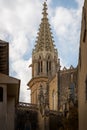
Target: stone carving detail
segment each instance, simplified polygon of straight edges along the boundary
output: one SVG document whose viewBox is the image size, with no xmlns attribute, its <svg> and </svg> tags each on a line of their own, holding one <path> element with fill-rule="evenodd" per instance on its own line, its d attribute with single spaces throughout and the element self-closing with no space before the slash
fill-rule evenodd
<svg viewBox="0 0 87 130">
<path fill-rule="evenodd" d="M 40 85 L 39 96 L 38 94 L 39 104 L 39 108 L 42 116 L 48 115 L 49 111 L 49 105 L 48 96 L 49 90 L 48 89 L 48 85 L 47 83 L 45 91 L 42 86 L 43 85 Z"/>
</svg>

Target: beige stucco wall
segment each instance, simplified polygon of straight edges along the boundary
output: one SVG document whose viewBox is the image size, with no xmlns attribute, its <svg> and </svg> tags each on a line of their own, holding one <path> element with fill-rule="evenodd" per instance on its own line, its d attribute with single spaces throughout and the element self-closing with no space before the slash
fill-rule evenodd
<svg viewBox="0 0 87 130">
<path fill-rule="evenodd" d="M 0 87 L 4 88 L 3 89 L 3 100 L 4 101 L 0 102 L 0 130 L 14 130 L 14 127 L 15 123 L 14 125 L 15 121 L 15 98 L 13 97 L 8 97 L 7 92 L 7 85 L 0 84 Z"/>
<path fill-rule="evenodd" d="M 7 100 L 7 130 L 14 130 L 15 126 L 15 98 L 13 97 L 8 97 Z"/>
</svg>

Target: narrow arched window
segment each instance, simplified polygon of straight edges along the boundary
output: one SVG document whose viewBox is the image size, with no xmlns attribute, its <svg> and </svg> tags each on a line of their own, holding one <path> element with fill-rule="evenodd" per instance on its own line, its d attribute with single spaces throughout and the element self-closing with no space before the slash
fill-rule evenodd
<svg viewBox="0 0 87 130">
<path fill-rule="evenodd" d="M 46 66 L 47 70 L 47 75 L 50 71 L 51 73 L 51 61 L 50 56 L 48 56 L 47 61 L 47 68 Z"/>
<path fill-rule="evenodd" d="M 41 56 L 39 56 L 38 65 L 38 74 L 39 74 L 43 72 L 43 64 Z"/>
<path fill-rule="evenodd" d="M 0 102 L 4 101 L 3 100 L 3 89 L 4 88 L 0 87 Z"/>
<path fill-rule="evenodd" d="M 40 73 L 40 61 L 38 61 L 38 73 Z"/>
<path fill-rule="evenodd" d="M 73 81 L 70 85 L 70 92 L 69 96 L 70 100 L 74 102 L 76 97 L 75 96 L 75 83 Z"/>
<path fill-rule="evenodd" d="M 49 69 L 51 72 L 51 61 L 49 61 Z"/>
<path fill-rule="evenodd" d="M 41 73 L 42 71 L 42 60 L 40 63 L 41 69 Z"/>
<path fill-rule="evenodd" d="M 48 60 L 47 62 L 47 74 L 48 72 Z"/>
</svg>

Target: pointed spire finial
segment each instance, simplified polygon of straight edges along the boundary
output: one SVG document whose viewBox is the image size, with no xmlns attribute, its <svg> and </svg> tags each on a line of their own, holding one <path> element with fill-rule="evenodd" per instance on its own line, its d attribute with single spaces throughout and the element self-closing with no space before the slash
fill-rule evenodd
<svg viewBox="0 0 87 130">
<path fill-rule="evenodd" d="M 48 14 L 47 11 L 47 5 L 46 1 L 48 0 L 45 0 L 43 5 L 44 7 L 43 8 L 43 12 L 42 13 L 44 18 L 46 18 Z"/>
<path fill-rule="evenodd" d="M 48 9 L 47 6 L 47 2 L 46 1 L 48 0 L 44 0 L 43 7 L 43 11 L 42 12 L 43 16 L 42 17 L 40 26 L 38 34 L 36 41 L 35 50 L 34 48 L 33 54 L 38 52 L 41 51 L 45 51 L 43 50 L 50 51 L 54 51 L 55 55 L 57 55 L 57 49 L 55 47 L 52 34 L 50 26 L 48 17 L 46 16 L 48 16 L 47 9 Z"/>
</svg>

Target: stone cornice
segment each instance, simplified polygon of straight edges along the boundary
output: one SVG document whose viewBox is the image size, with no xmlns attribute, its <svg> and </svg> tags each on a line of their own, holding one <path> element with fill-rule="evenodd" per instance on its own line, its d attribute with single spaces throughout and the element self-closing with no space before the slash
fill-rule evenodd
<svg viewBox="0 0 87 130">
<path fill-rule="evenodd" d="M 39 76 L 41 77 L 35 77 L 30 80 L 27 85 L 28 85 L 30 89 L 34 84 L 36 84 L 38 82 L 47 82 L 48 81 L 48 77 L 44 76 L 46 77 L 42 76 Z"/>
</svg>

